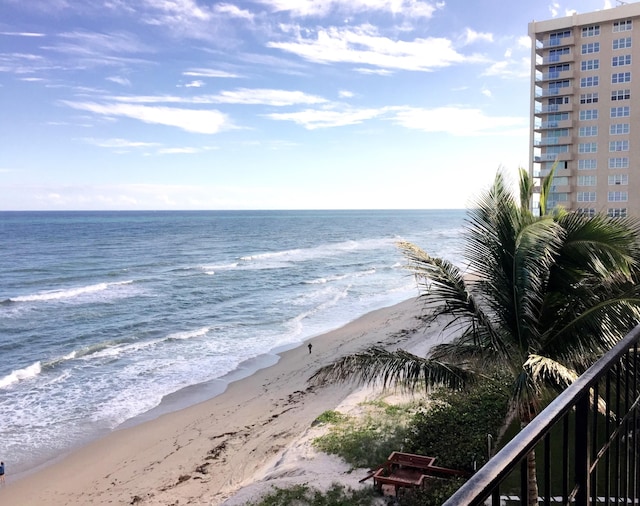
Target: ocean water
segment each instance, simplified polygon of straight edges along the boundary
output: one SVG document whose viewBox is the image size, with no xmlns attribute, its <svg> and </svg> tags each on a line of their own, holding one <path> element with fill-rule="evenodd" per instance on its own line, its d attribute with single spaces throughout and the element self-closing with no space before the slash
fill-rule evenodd
<svg viewBox="0 0 640 506">
<path fill-rule="evenodd" d="M 395 244 L 399 239 L 414 242 L 436 256 L 443 256 L 459 264 L 464 211 L 420 211 L 69 212 L 0 212 L 0 459 L 5 461 L 13 474 L 25 472 L 126 423 L 203 400 L 223 390 L 228 381 L 278 361 L 277 351 L 290 348 L 313 336 L 345 324 L 363 314 L 417 295 L 414 280 L 402 266 L 404 261 Z"/>
</svg>

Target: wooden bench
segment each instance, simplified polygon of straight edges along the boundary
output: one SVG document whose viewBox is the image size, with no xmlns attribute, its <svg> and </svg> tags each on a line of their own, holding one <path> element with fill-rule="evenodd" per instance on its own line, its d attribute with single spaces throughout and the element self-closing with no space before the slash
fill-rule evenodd
<svg viewBox="0 0 640 506">
<path fill-rule="evenodd" d="M 441 467 L 434 465 L 435 457 L 431 457 L 399 452 L 393 452 L 388 458 L 386 462 L 371 474 L 366 477 L 363 481 L 371 477 L 374 479 L 374 486 L 378 491 L 382 492 L 383 485 L 390 485 L 394 487 L 396 497 L 400 489 L 404 488 L 427 487 L 428 483 L 438 479 L 455 477 L 456 476 L 469 476 L 466 472 Z"/>
</svg>

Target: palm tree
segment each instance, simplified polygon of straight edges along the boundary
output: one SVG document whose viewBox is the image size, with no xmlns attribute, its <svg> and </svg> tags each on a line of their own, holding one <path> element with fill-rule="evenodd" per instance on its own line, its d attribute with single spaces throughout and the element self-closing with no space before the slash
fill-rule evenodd
<svg viewBox="0 0 640 506">
<path fill-rule="evenodd" d="M 393 352 L 376 347 L 344 358 L 317 371 L 312 378 L 314 382 L 355 380 L 364 383 L 381 382 L 384 386 L 401 385 L 411 388 L 443 385 L 459 389 L 492 368 L 508 371 L 512 379 L 510 416 L 516 416 L 524 427 L 540 411 L 545 398 L 565 388 L 602 354 L 609 349 L 640 320 L 640 292 L 637 281 L 640 273 L 640 226 L 635 219 L 612 219 L 600 214 L 590 217 L 578 213 L 556 210 L 546 213 L 546 193 L 549 185 L 543 185 L 539 217 L 530 211 L 533 182 L 521 168 L 519 200 L 512 195 L 499 171 L 490 189 L 482 194 L 467 217 L 465 258 L 468 263 L 466 271 L 443 259 L 433 257 L 412 243 L 401 243 L 400 247 L 416 277 L 422 298 L 428 303 L 429 319 L 448 317 L 447 329 L 453 331 L 454 339 L 433 348 L 425 358 L 401 350 Z M 535 476 L 535 456 L 528 455 L 529 505 L 537 505 L 537 486 Z"/>
</svg>

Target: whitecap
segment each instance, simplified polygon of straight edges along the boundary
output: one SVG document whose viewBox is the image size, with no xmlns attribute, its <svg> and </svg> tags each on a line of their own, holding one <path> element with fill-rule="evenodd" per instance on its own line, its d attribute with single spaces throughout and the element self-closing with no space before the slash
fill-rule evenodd
<svg viewBox="0 0 640 506">
<path fill-rule="evenodd" d="M 58 300 L 72 298 L 87 294 L 103 291 L 115 286 L 127 285 L 133 283 L 133 280 L 128 280 L 126 281 L 107 283 L 101 283 L 62 290 L 54 290 L 41 292 L 34 294 L 15 297 L 9 299 L 13 302 L 32 302 Z"/>
<path fill-rule="evenodd" d="M 34 363 L 27 367 L 13 371 L 8 375 L 0 379 L 0 388 L 4 388 L 17 382 L 36 377 L 40 374 L 42 369 L 40 361 Z"/>
</svg>

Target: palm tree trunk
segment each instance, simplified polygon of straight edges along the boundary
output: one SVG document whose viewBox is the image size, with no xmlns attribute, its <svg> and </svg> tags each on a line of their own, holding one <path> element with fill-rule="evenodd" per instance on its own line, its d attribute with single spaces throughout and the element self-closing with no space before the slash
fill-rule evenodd
<svg viewBox="0 0 640 506">
<path fill-rule="evenodd" d="M 538 491 L 536 471 L 536 463 L 535 450 L 531 450 L 531 451 L 527 456 L 527 477 L 528 491 L 527 489 L 528 497 L 528 506 L 538 506 Z"/>
</svg>

